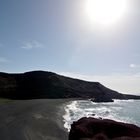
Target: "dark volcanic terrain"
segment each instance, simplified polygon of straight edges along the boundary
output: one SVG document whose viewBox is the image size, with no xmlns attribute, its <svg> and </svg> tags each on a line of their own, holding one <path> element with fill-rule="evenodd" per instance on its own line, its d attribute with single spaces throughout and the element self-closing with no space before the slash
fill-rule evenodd
<svg viewBox="0 0 140 140">
<path fill-rule="evenodd" d="M 103 98 L 108 99 L 140 99 L 140 96 L 128 95 L 122 94 L 108 88 L 104 86 L 98 82 L 90 82 L 77 79 L 75 79 L 59 75 L 51 72 L 39 71 L 32 71 L 34 72 L 29 72 L 18 74 L 14 74 L 0 73 L 0 97 L 15 99 L 29 99 L 46 98 L 50 98 L 54 99 L 61 98 L 82 98 L 86 99 L 91 98 L 99 99 Z"/>
<path fill-rule="evenodd" d="M 3 104 L 0 104 L 0 140 L 67 140 L 68 134 L 66 130 L 63 126 L 64 124 L 62 116 L 65 112 L 64 111 L 64 107 L 68 100 L 60 99 L 35 99 L 33 100 L 23 100 L 11 102 Z"/>
<path fill-rule="evenodd" d="M 138 127 L 135 125 L 126 123 L 118 122 L 106 119 L 99 119 L 88 117 L 90 118 L 82 118 L 75 122 L 71 125 L 71 130 L 69 134 L 69 140 L 140 140 L 140 127 Z"/>
</svg>

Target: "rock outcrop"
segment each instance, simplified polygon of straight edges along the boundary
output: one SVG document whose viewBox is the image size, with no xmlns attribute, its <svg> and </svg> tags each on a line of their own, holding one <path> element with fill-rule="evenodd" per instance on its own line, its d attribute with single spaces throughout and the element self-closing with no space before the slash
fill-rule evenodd
<svg viewBox="0 0 140 140">
<path fill-rule="evenodd" d="M 104 102 L 114 102 L 114 101 L 111 97 L 105 96 L 100 96 L 102 97 L 99 96 L 93 99 L 90 100 L 97 103 Z"/>
<path fill-rule="evenodd" d="M 0 73 L 0 97 L 15 99 L 24 99 L 45 98 L 76 98 L 89 99 L 94 98 L 99 100 L 97 101 L 104 99 L 140 99 L 140 96 L 129 95 L 125 95 L 110 89 L 104 86 L 98 82 L 90 82 L 72 78 L 67 77 L 50 72 L 40 71 L 31 71 L 33 72 L 29 72 L 18 74 L 14 74 Z"/>
<path fill-rule="evenodd" d="M 137 127 L 136 125 L 119 122 L 113 121 L 114 120 L 102 119 L 90 118 L 92 117 L 88 118 L 82 118 L 76 122 L 72 122 L 74 123 L 71 125 L 71 129 L 69 135 L 69 140 L 140 140 L 140 127 Z"/>
</svg>

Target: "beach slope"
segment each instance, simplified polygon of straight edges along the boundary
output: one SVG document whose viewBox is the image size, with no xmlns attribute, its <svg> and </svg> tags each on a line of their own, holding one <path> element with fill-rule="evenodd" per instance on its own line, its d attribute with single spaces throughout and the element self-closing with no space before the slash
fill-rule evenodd
<svg viewBox="0 0 140 140">
<path fill-rule="evenodd" d="M 40 99 L 36 100 L 31 100 L 17 101 L 4 104 L 0 104 L 0 139 L 5 140 L 64 140 L 68 139 L 67 137 L 68 133 L 67 132 L 63 126 L 63 118 L 62 118 L 64 111 L 64 106 L 66 102 L 66 100 L 60 99 Z"/>
</svg>

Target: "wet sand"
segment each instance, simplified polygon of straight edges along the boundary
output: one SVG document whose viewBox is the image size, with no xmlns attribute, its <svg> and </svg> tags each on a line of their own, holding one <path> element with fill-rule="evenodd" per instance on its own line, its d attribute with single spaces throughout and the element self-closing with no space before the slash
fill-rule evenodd
<svg viewBox="0 0 140 140">
<path fill-rule="evenodd" d="M 64 109 L 65 104 L 70 100 L 64 99 L 38 99 L 36 100 L 26 100 L 10 102 L 11 103 L 0 104 L 0 139 L 5 140 L 67 140 L 68 138 L 68 133 L 66 129 L 64 127 L 63 116 L 65 112 Z"/>
</svg>

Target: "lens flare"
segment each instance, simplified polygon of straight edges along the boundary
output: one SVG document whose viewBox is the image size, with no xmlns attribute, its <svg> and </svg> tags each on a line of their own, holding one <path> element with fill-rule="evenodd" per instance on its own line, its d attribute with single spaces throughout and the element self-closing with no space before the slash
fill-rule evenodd
<svg viewBox="0 0 140 140">
<path fill-rule="evenodd" d="M 87 0 L 86 9 L 87 15 L 91 22 L 93 22 L 99 24 L 111 25 L 111 24 L 115 23 L 120 20 L 123 15 L 125 14 L 127 7 L 127 0 Z"/>
</svg>

